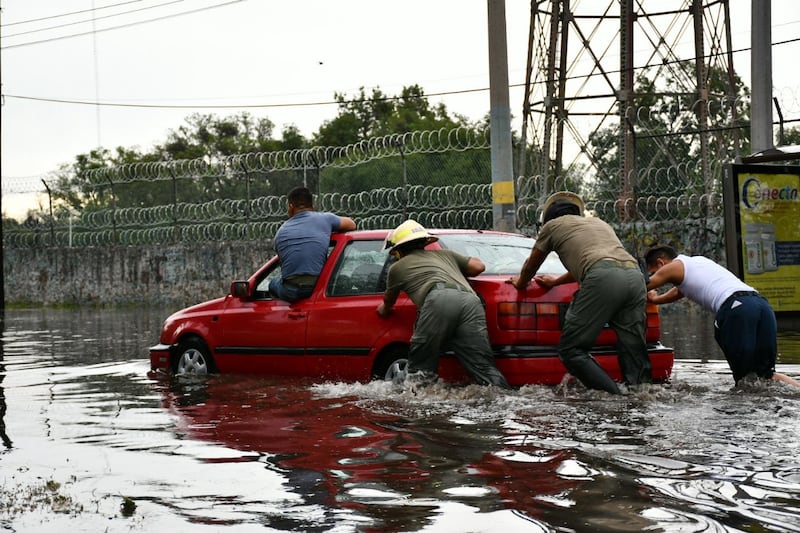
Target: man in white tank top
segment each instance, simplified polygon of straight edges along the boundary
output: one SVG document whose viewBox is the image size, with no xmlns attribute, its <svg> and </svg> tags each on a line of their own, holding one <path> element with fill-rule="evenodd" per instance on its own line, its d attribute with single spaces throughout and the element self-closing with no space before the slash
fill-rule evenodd
<svg viewBox="0 0 800 533">
<path fill-rule="evenodd" d="M 749 374 L 755 374 L 760 377 L 785 382 L 800 387 L 800 382 L 774 371 L 777 354 L 777 324 L 774 312 L 768 302 L 752 287 L 744 283 L 725 268 L 705 257 L 679 255 L 671 246 L 661 245 L 650 248 L 645 255 L 646 264 L 651 276 L 647 285 L 649 302 L 657 304 L 671 303 L 685 296 L 706 310 L 715 314 L 715 339 L 722 350 L 737 382 Z M 673 284 L 672 288 L 662 294 L 654 290 L 666 284 Z"/>
</svg>

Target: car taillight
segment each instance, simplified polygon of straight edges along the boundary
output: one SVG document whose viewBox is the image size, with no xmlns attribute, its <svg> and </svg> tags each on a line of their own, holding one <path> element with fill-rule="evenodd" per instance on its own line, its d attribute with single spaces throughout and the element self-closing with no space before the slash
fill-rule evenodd
<svg viewBox="0 0 800 533">
<path fill-rule="evenodd" d="M 505 302 L 498 304 L 498 325 L 500 329 L 515 330 L 558 330 L 560 326 L 560 310 L 558 303 Z"/>
<path fill-rule="evenodd" d="M 653 331 L 656 337 L 660 336 L 660 319 L 658 307 L 657 305 L 652 303 L 648 303 L 646 307 L 646 326 L 649 331 Z"/>
</svg>

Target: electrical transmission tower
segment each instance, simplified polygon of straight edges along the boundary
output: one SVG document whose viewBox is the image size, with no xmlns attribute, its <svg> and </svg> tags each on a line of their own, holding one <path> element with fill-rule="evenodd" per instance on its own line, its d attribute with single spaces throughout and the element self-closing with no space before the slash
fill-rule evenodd
<svg viewBox="0 0 800 533">
<path fill-rule="evenodd" d="M 747 91 L 733 71 L 729 0 L 532 0 L 522 135 L 528 157 L 520 157 L 519 176 L 536 175 L 538 193 L 544 195 L 588 175 L 595 194 L 620 201 L 622 219 L 631 217 L 635 197 L 672 189 L 677 193 L 710 194 L 718 189 L 722 165 L 741 153 L 740 131 L 748 112 Z"/>
</svg>

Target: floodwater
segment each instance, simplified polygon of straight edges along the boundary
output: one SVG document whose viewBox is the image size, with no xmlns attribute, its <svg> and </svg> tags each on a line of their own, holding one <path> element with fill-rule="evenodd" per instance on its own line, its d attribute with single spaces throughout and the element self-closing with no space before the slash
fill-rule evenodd
<svg viewBox="0 0 800 533">
<path fill-rule="evenodd" d="M 232 531 L 365 532 L 404 531 L 454 532 L 631 531 L 800 531 L 800 390 L 775 382 L 736 389 L 711 333 L 710 317 L 702 313 L 664 312 L 664 339 L 679 355 L 671 383 L 619 398 L 574 387 L 525 387 L 507 394 L 474 386 L 437 386 L 419 391 L 400 391 L 385 383 L 343 384 L 242 376 L 219 376 L 183 381 L 148 375 L 147 347 L 157 341 L 159 326 L 170 310 L 12 310 L 5 313 L 0 362 L 0 531 Z M 779 371 L 800 378 L 800 334 L 781 334 Z"/>
</svg>

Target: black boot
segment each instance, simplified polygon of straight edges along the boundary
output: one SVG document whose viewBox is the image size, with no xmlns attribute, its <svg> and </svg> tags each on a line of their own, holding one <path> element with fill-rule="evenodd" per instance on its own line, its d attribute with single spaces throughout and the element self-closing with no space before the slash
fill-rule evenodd
<svg viewBox="0 0 800 533">
<path fill-rule="evenodd" d="M 603 390 L 612 394 L 622 394 L 618 386 L 595 360 L 589 355 L 585 353 L 573 353 L 569 355 L 561 354 L 561 359 L 568 371 L 575 377 L 580 380 L 583 385 L 590 389 Z"/>
</svg>

